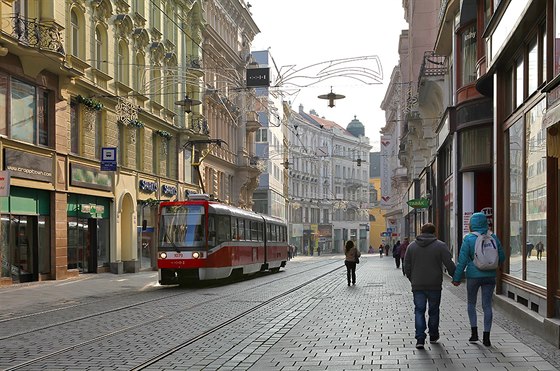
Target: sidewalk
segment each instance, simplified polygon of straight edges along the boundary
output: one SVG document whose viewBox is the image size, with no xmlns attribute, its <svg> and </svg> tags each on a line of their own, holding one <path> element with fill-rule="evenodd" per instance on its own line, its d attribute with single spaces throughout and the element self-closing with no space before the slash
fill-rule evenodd
<svg viewBox="0 0 560 371">
<path fill-rule="evenodd" d="M 311 316 L 307 316 L 297 323 L 256 362 L 250 370 L 327 370 L 386 369 L 447 370 L 451 369 L 484 370 L 560 370 L 560 350 L 526 330 L 518 326 L 497 309 L 494 310 L 494 320 L 491 335 L 492 347 L 485 347 L 481 343 L 469 344 L 470 328 L 466 306 L 466 285 L 452 286 L 448 277 L 444 278 L 440 319 L 440 341 L 436 344 L 426 343 L 426 350 L 416 350 L 414 334 L 414 312 L 410 283 L 396 267 L 394 259 L 373 254 L 363 254 L 357 270 L 357 284 L 348 288 L 344 269 L 339 274 L 340 283 L 333 291 L 324 295 Z M 479 323 L 482 328 L 482 314 L 479 294 Z"/>
</svg>

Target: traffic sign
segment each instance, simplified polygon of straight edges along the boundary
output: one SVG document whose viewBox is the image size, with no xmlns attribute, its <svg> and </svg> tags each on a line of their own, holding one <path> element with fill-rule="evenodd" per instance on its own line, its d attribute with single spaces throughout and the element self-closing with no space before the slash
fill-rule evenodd
<svg viewBox="0 0 560 371">
<path fill-rule="evenodd" d="M 101 171 L 116 171 L 117 169 L 116 147 L 102 147 L 101 156 Z"/>
</svg>

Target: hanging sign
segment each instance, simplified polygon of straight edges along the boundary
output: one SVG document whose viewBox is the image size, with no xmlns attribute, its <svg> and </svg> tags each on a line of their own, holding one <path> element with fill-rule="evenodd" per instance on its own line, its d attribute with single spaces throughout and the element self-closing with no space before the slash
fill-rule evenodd
<svg viewBox="0 0 560 371">
<path fill-rule="evenodd" d="M 427 208 L 429 205 L 429 200 L 425 198 L 420 198 L 418 199 L 414 199 L 407 201 L 407 204 L 411 207 L 416 209 L 421 208 Z"/>
</svg>

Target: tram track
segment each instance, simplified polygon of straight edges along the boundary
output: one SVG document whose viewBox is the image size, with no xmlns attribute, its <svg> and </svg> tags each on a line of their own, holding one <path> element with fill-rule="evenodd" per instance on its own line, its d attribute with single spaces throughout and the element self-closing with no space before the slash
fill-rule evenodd
<svg viewBox="0 0 560 371">
<path fill-rule="evenodd" d="M 9 334 L 0 337 L 0 341 L 8 340 L 69 324 L 94 318 L 100 316 L 128 310 L 158 301 L 163 301 L 183 296 L 191 295 L 197 290 L 190 290 L 142 301 L 97 312 L 63 321 L 59 321 L 42 326 L 40 326 Z M 96 337 L 52 352 L 35 358 L 26 362 L 11 367 L 6 370 L 22 368 L 76 348 L 89 344 L 141 327 L 152 324 L 169 317 L 170 313 L 176 313 L 178 308 L 173 308 L 167 313 L 161 315 L 151 320 L 128 326 Z M 340 261 L 324 261 L 319 264 L 306 264 L 300 268 L 298 272 L 271 279 L 242 290 L 234 292 L 226 296 L 221 295 L 213 298 L 204 300 L 195 304 L 180 309 L 183 311 L 190 311 L 198 307 L 230 297 L 234 297 L 244 293 L 259 289 L 267 285 L 273 284 L 283 280 L 292 279 L 296 276 L 307 274 L 312 270 L 319 269 L 323 269 L 327 266 L 334 264 L 340 265 Z M 19 321 L 35 316 L 39 317 L 54 311 L 62 311 L 75 308 L 81 306 L 86 306 L 112 299 L 108 298 L 91 302 L 69 306 L 22 316 L 1 322 Z M 204 288 L 212 288 L 225 285 L 222 283 L 215 285 L 207 286 Z M 286 292 L 278 295 L 279 297 L 286 295 Z M 335 271 L 341 267 L 339 267 L 329 272 Z M 276 273 L 271 276 L 276 277 Z"/>
<path fill-rule="evenodd" d="M 283 298 L 287 295 L 295 292 L 323 277 L 327 276 L 343 268 L 340 266 L 292 288 L 270 298 L 229 319 L 218 324 L 204 332 L 188 339 L 162 353 L 147 360 L 131 369 L 133 371 L 143 370 L 161 361 L 180 350 L 197 342 L 237 321 L 245 318 L 249 315 L 264 307 L 265 307 Z"/>
</svg>

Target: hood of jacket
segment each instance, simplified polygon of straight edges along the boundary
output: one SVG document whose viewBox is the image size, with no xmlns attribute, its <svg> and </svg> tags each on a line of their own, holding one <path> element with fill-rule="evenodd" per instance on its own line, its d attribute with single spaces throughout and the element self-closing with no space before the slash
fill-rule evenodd
<svg viewBox="0 0 560 371">
<path fill-rule="evenodd" d="M 470 223 L 470 228 L 472 232 L 477 232 L 481 234 L 483 234 L 487 233 L 488 229 L 488 223 L 487 218 L 485 214 L 481 212 L 476 212 L 471 216 Z"/>
<path fill-rule="evenodd" d="M 422 233 L 416 237 L 416 243 L 421 247 L 425 247 L 437 240 L 437 239 L 434 234 Z"/>
</svg>

